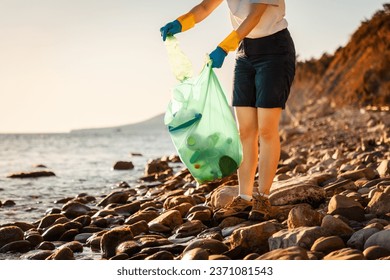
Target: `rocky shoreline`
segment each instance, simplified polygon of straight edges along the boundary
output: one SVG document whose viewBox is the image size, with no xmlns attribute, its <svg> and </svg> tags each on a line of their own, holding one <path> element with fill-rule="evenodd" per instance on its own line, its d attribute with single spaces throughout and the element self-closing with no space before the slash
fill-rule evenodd
<svg viewBox="0 0 390 280">
<path fill-rule="evenodd" d="M 259 222 L 249 221 L 247 212 L 217 220 L 213 215 L 215 211 L 229 202 L 237 193 L 237 180 L 236 175 L 198 186 L 186 168 L 182 168 L 176 155 L 150 160 L 145 168 L 145 173 L 136 186 L 130 186 L 125 182 L 118 183 L 117 188 L 102 197 L 95 197 L 84 193 L 58 201 L 59 208 L 48 209 L 41 219 L 34 222 L 18 222 L 0 225 L 0 253 L 10 259 L 47 260 L 78 260 L 86 248 L 92 250 L 100 259 L 123 260 L 195 260 L 264 259 L 337 260 L 390 260 L 390 120 L 388 111 L 383 112 L 362 110 L 334 110 L 325 102 L 317 101 L 317 105 L 296 116 L 293 124 L 284 124 L 280 134 L 283 150 L 270 197 L 273 208 L 271 220 Z"/>
</svg>

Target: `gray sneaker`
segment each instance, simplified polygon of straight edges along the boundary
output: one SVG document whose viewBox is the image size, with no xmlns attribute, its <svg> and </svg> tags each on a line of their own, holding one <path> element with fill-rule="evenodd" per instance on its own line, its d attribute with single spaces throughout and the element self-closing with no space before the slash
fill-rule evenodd
<svg viewBox="0 0 390 280">
<path fill-rule="evenodd" d="M 253 197 L 253 207 L 249 214 L 249 220 L 260 221 L 270 220 L 271 207 L 271 205 L 268 198 L 258 194 L 254 194 Z"/>
<path fill-rule="evenodd" d="M 248 201 L 244 199 L 239 196 L 237 196 L 227 205 L 225 207 L 218 210 L 214 213 L 214 220 L 219 221 L 227 217 L 234 216 L 246 216 L 248 215 L 248 211 L 252 208 L 252 201 Z"/>
</svg>

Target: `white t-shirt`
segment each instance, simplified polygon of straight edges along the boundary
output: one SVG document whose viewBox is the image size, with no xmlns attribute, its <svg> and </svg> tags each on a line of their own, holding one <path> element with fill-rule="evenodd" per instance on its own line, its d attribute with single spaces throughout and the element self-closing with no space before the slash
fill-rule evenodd
<svg viewBox="0 0 390 280">
<path fill-rule="evenodd" d="M 285 0 L 227 0 L 228 5 L 230 10 L 230 15 L 232 24 L 234 29 L 237 29 L 240 25 L 246 18 L 249 14 L 250 10 L 250 5 L 253 3 L 260 3 L 269 4 L 261 18 L 259 22 L 253 29 L 246 37 L 249 38 L 258 38 L 270 35 L 287 28 L 288 24 L 286 19 L 284 18 L 285 14 Z"/>
</svg>

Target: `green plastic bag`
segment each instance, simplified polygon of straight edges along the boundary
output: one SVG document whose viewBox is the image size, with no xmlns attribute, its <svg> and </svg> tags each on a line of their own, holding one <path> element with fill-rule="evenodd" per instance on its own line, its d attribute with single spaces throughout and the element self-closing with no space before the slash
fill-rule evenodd
<svg viewBox="0 0 390 280">
<path fill-rule="evenodd" d="M 176 38 L 172 36 L 167 38 L 168 41 L 166 45 L 169 55 L 172 68 L 183 62 L 186 66 L 180 67 L 180 71 L 174 72 L 180 82 L 174 88 L 165 116 L 164 120 L 179 156 L 194 178 L 200 183 L 222 178 L 230 175 L 235 172 L 242 162 L 242 148 L 236 124 L 232 113 L 223 90 L 209 62 L 204 67 L 198 77 L 189 78 L 187 73 L 192 73 L 192 66 L 188 65 L 188 60 L 175 43 Z"/>
</svg>

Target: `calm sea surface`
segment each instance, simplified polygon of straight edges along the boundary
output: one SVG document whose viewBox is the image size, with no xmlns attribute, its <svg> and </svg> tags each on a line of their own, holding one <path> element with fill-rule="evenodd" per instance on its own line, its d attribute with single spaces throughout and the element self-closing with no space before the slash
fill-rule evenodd
<svg viewBox="0 0 390 280">
<path fill-rule="evenodd" d="M 0 207 L 0 224 L 18 221 L 33 222 L 43 217 L 47 209 L 61 206 L 54 203 L 56 200 L 68 197 L 73 197 L 81 193 L 86 193 L 97 197 L 101 195 L 108 194 L 117 183 L 125 181 L 131 186 L 136 185 L 139 177 L 143 175 L 144 169 L 148 160 L 175 153 L 175 149 L 167 132 L 161 129 L 161 131 L 132 133 L 128 132 L 121 132 L 101 134 L 84 133 L 50 134 L 0 135 L 0 200 L 3 204 L 7 200 L 13 200 L 17 205 L 10 207 Z M 35 179 L 10 179 L 6 176 L 12 173 L 40 170 L 33 166 L 38 164 L 42 164 L 55 173 L 56 177 L 43 177 Z M 115 162 L 120 160 L 133 162 L 135 169 L 127 171 L 116 171 L 112 169 Z M 132 153 L 141 153 L 143 156 L 132 156 Z"/>
</svg>

